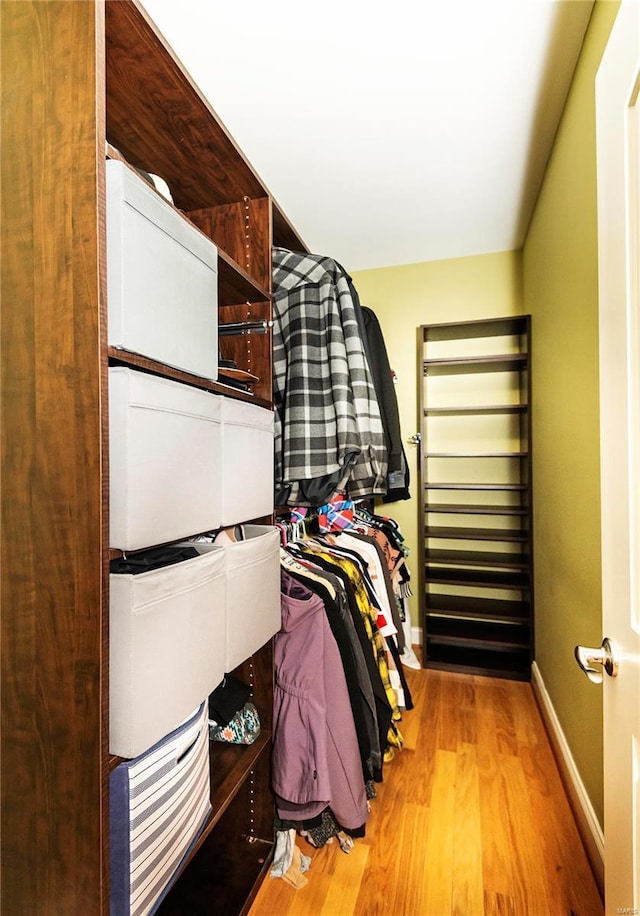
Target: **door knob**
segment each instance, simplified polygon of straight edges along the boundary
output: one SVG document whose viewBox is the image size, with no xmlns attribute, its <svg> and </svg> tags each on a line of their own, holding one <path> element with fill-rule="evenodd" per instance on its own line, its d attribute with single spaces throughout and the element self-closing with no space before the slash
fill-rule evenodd
<svg viewBox="0 0 640 916">
<path fill-rule="evenodd" d="M 603 672 L 612 677 L 617 677 L 619 669 L 619 655 L 616 645 L 608 638 L 604 638 L 600 648 L 594 648 L 584 647 L 579 645 L 575 647 L 574 654 L 579 666 L 593 683 L 600 684 L 603 680 Z"/>
<path fill-rule="evenodd" d="M 422 437 L 421 433 L 416 433 L 408 438 L 408 443 L 412 445 L 418 445 L 422 442 Z"/>
</svg>

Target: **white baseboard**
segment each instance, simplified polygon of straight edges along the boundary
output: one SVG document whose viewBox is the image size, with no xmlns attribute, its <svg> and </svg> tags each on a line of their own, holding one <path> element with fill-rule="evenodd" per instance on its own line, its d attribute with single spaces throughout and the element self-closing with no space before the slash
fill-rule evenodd
<svg viewBox="0 0 640 916">
<path fill-rule="evenodd" d="M 422 628 L 418 627 L 412 626 L 411 632 L 412 642 L 413 645 L 422 645 Z"/>
<path fill-rule="evenodd" d="M 592 868 L 601 896 L 604 896 L 604 835 L 574 760 L 537 664 L 532 662 L 532 685 L 534 693 L 570 803 L 580 835 Z"/>
</svg>

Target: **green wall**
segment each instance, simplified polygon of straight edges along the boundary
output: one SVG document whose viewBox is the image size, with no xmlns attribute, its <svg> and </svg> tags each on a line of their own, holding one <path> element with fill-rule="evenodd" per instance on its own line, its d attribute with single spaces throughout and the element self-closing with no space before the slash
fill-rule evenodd
<svg viewBox="0 0 640 916">
<path fill-rule="evenodd" d="M 420 556 L 418 530 L 420 507 L 418 484 L 417 449 L 405 441 L 421 428 L 418 413 L 418 385 L 421 378 L 417 370 L 417 328 L 422 324 L 506 316 L 524 313 L 522 286 L 521 255 L 517 252 L 502 253 L 355 272 L 352 275 L 362 303 L 375 312 L 382 327 L 391 365 L 397 375 L 397 392 L 403 438 L 411 475 L 411 499 L 386 505 L 384 510 L 398 521 L 411 552 L 408 563 L 413 577 L 414 594 L 411 600 L 412 621 L 415 626 L 419 626 L 418 565 Z"/>
<path fill-rule="evenodd" d="M 619 5 L 611 0 L 597 0 L 535 211 L 522 252 L 510 252 L 356 272 L 352 275 L 363 304 L 374 310 L 382 326 L 392 366 L 398 375 L 397 389 L 404 440 L 419 429 L 417 413 L 417 326 L 427 323 L 531 313 L 533 333 L 533 444 L 536 661 L 596 815 L 603 824 L 602 693 L 579 670 L 572 655 L 575 644 L 598 645 L 602 639 L 600 553 L 597 237 L 594 78 Z M 412 475 L 412 500 L 391 504 L 386 509 L 399 521 L 411 551 L 409 564 L 417 585 L 419 501 L 415 447 L 405 444 Z M 412 620 L 418 625 L 418 594 L 412 600 Z"/>
<path fill-rule="evenodd" d="M 533 357 L 534 541 L 536 622 L 536 661 L 598 819 L 603 822 L 602 691 L 587 680 L 572 659 L 575 644 L 599 645 L 602 638 L 601 600 L 597 240 L 595 119 L 594 78 L 619 5 L 603 1 L 596 4 L 523 251 L 525 308 L 533 315 L 534 341 Z"/>
</svg>

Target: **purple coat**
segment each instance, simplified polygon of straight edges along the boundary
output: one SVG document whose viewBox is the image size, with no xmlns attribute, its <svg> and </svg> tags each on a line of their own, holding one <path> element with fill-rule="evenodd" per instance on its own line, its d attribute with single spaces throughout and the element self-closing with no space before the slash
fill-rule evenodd
<svg viewBox="0 0 640 916">
<path fill-rule="evenodd" d="M 285 820 L 303 820 L 315 817 L 329 806 L 340 825 L 348 830 L 363 828 L 368 816 L 366 794 L 355 727 L 339 650 L 329 626 L 322 598 L 282 570 L 282 628 L 276 636 L 272 782 L 279 817 Z"/>
</svg>

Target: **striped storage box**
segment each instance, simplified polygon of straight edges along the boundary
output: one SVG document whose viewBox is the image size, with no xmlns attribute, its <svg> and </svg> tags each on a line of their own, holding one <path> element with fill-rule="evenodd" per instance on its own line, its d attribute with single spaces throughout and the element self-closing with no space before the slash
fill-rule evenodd
<svg viewBox="0 0 640 916">
<path fill-rule="evenodd" d="M 205 701 L 192 716 L 140 757 L 119 764 L 110 774 L 110 838 L 111 916 L 143 916 L 154 912 L 166 894 L 181 864 L 200 833 L 211 811 L 210 799 L 208 709 Z"/>
</svg>

